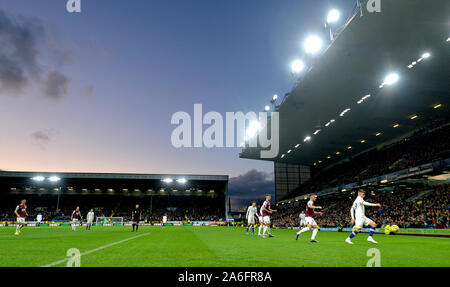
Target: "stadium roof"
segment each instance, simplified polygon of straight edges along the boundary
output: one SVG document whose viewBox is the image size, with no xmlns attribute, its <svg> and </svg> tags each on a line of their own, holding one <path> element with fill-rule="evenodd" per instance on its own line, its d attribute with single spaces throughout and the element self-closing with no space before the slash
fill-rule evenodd
<svg viewBox="0 0 450 287">
<path fill-rule="evenodd" d="M 29 172 L 7 171 L 0 171 L 0 177 L 9 177 L 30 178 L 41 176 L 48 178 L 54 176 L 64 179 L 64 178 L 77 179 L 114 179 L 157 180 L 163 180 L 169 178 L 174 180 L 182 178 L 186 179 L 188 181 L 200 181 L 204 180 L 211 181 L 228 181 L 229 178 L 228 175 L 192 175 L 170 174 L 140 174 L 118 173 L 78 173 L 56 172 Z"/>
<path fill-rule="evenodd" d="M 42 194 L 53 194 L 62 191 L 66 194 L 91 194 L 98 195 L 103 194 L 150 195 L 191 195 L 194 190 L 196 195 L 214 195 L 227 193 L 228 175 L 192 175 L 170 174 L 140 174 L 98 173 L 73 173 L 51 172 L 30 172 L 0 171 L 0 192 L 8 192 L 18 193 L 25 192 L 29 194 L 35 193 Z"/>
<path fill-rule="evenodd" d="M 362 17 L 357 13 L 334 42 L 314 63 L 310 69 L 279 107 L 280 123 L 280 151 L 278 157 L 265 160 L 308 165 L 318 164 L 328 165 L 399 138 L 408 134 L 434 121 L 448 122 L 450 98 L 450 20 L 449 16 L 450 2 L 446 0 L 426 1 L 396 0 L 398 1 L 382 1 L 382 11 L 378 13 L 368 13 L 364 8 Z M 260 159 L 258 148 L 245 148 L 241 154 L 241 158 Z M 389 73 L 398 73 L 399 81 L 392 85 L 379 86 Z M 367 94 L 372 95 L 360 104 L 356 103 Z M 351 109 L 342 118 L 339 114 L 347 108 Z M 429 58 L 421 58 L 424 53 L 431 53 Z M 307 136 L 312 136 L 308 143 L 302 140 Z M 332 119 L 336 119 L 334 123 L 325 126 Z M 412 69 L 407 66 L 416 61 Z M 312 134 L 320 129 L 317 135 Z"/>
</svg>

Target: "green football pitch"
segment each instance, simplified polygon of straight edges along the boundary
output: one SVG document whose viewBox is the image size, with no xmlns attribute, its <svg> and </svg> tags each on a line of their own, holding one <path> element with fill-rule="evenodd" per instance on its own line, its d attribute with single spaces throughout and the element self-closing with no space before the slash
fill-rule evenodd
<svg viewBox="0 0 450 287">
<path fill-rule="evenodd" d="M 450 266 L 450 238 L 376 235 L 373 237 L 380 243 L 376 245 L 366 241 L 367 234 L 359 234 L 353 241 L 355 245 L 348 245 L 344 241 L 348 234 L 333 232 L 319 232 L 317 236 L 318 243 L 309 243 L 311 232 L 303 233 L 296 242 L 293 230 L 271 230 L 275 237 L 266 239 L 253 235 L 245 235 L 245 228 L 233 227 L 205 227 L 183 226 L 177 227 L 141 226 L 138 233 L 131 233 L 131 227 L 93 227 L 90 232 L 79 226 L 75 232 L 68 227 L 24 227 L 19 237 L 14 235 L 14 227 L 0 227 L 0 266 L 20 267 L 25 266 L 66 266 L 69 259 L 66 254 L 70 248 L 77 248 L 81 254 L 80 267 L 105 266 L 175 266 L 179 267 L 222 266 L 230 267 L 295 266 L 317 267 L 324 266 L 349 266 L 364 267 L 373 256 L 367 255 L 369 249 L 375 248 L 379 250 L 381 266 Z"/>
</svg>

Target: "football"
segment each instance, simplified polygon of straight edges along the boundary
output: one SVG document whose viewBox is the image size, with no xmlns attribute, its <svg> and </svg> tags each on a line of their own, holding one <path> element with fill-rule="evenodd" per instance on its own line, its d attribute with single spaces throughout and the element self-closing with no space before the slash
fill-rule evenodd
<svg viewBox="0 0 450 287">
<path fill-rule="evenodd" d="M 397 232 L 401 229 L 396 225 L 392 225 L 390 229 L 391 232 Z"/>
</svg>

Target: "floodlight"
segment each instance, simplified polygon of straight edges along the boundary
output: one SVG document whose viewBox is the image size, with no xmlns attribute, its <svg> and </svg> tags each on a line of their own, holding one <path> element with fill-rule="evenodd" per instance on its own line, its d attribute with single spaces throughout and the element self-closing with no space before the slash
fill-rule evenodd
<svg viewBox="0 0 450 287">
<path fill-rule="evenodd" d="M 49 181 L 53 182 L 57 182 L 61 179 L 60 178 L 56 176 L 52 176 L 48 178 Z"/>
<path fill-rule="evenodd" d="M 36 176 L 32 178 L 32 180 L 37 181 L 39 181 L 40 182 L 45 180 L 45 177 L 41 176 Z"/>
<path fill-rule="evenodd" d="M 304 63 L 300 60 L 294 60 L 292 63 L 291 68 L 292 72 L 296 74 L 300 72 L 304 69 Z"/>
<path fill-rule="evenodd" d="M 179 178 L 181 179 L 177 179 L 178 184 L 179 183 L 182 183 L 183 184 L 187 182 L 188 181 L 184 178 Z"/>
<path fill-rule="evenodd" d="M 397 82 L 399 78 L 398 74 L 394 73 L 390 73 L 392 74 L 387 75 L 384 81 L 384 84 L 390 85 L 395 83 Z"/>
<path fill-rule="evenodd" d="M 304 46 L 306 53 L 310 54 L 314 54 L 318 52 L 321 48 L 322 46 L 322 42 L 320 38 L 316 36 L 310 36 L 305 40 L 304 45 Z"/>
<path fill-rule="evenodd" d="M 332 23 L 338 21 L 340 17 L 340 12 L 338 10 L 334 9 L 330 11 L 329 12 L 327 18 L 327 23 Z"/>
</svg>

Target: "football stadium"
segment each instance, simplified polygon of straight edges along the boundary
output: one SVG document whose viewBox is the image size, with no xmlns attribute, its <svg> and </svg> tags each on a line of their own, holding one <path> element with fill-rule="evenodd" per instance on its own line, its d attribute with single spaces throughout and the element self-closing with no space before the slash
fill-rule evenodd
<svg viewBox="0 0 450 287">
<path fill-rule="evenodd" d="M 134 102 L 136 106 L 127 106 L 114 95 L 105 102 L 96 99 L 97 86 L 67 107 L 58 106 L 66 98 L 53 94 L 69 88 L 60 87 L 65 77 L 48 71 L 49 79 L 21 78 L 21 69 L 6 69 L 36 54 L 22 51 L 37 38 L 26 40 L 28 22 L 8 15 L 25 7 L 0 7 L 0 111 L 5 113 L 4 122 L 12 126 L 0 130 L 12 142 L 2 147 L 0 173 L 0 267 L 390 267 L 450 267 L 450 0 L 382 0 L 376 1 L 348 0 L 344 9 L 336 3 L 319 4 L 332 9 L 310 28 L 300 28 L 306 39 L 295 59 L 288 66 L 295 83 L 290 89 L 251 99 L 269 115 L 266 125 L 247 120 L 241 137 L 237 131 L 238 153 L 219 152 L 219 147 L 185 148 L 186 156 L 173 147 L 165 150 L 158 143 L 170 144 L 146 108 L 155 105 L 151 100 L 128 96 L 126 102 Z M 125 82 L 134 76 L 111 75 L 113 80 L 106 77 L 110 62 L 118 61 L 120 66 L 138 64 L 145 60 L 127 59 L 125 64 L 93 39 L 91 48 L 101 51 L 87 61 L 105 61 L 98 83 L 123 85 L 125 90 L 139 94 L 139 88 Z M 47 84 L 49 111 L 36 111 L 35 102 L 16 109 L 13 100 L 26 102 L 26 97 L 1 96 L 3 92 L 21 93 L 24 88 L 17 86 L 28 81 Z M 141 82 L 164 81 L 176 86 L 164 100 L 172 109 L 156 105 L 154 112 L 169 113 L 187 103 L 191 106 L 199 100 L 196 96 L 186 99 L 179 96 L 180 90 L 192 88 L 187 84 L 176 83 L 180 78 L 167 79 L 162 69 L 150 79 L 142 77 Z M 18 136 L 19 123 L 52 123 L 61 121 L 80 123 L 70 129 L 33 131 L 23 127 L 32 140 Z M 268 191 L 258 184 L 266 183 L 266 179 L 249 180 L 236 187 L 243 165 L 269 167 Z M 143 46 L 144 53 L 122 43 L 127 55 L 156 53 L 154 64 L 164 66 L 157 60 L 169 47 L 153 43 Z M 261 156 L 269 147 L 261 143 L 260 133 L 278 139 L 278 154 L 273 158 Z M 73 20 L 77 13 L 88 18 L 96 6 L 82 1 L 82 10 L 65 13 Z M 147 120 L 153 122 L 149 142 L 141 130 L 132 130 Z M 212 110 L 228 104 L 225 96 L 216 102 L 208 102 Z M 192 52 L 199 59 L 213 55 L 199 49 L 200 43 Z M 159 173 L 133 172 L 147 165 Z M 73 73 L 80 76 L 97 67 L 93 65 Z M 64 56 L 56 43 L 48 52 Z M 305 1 L 304 7 L 315 11 L 316 2 Z M 178 45 L 187 50 L 190 39 Z M 241 69 L 232 61 L 231 72 Z M 194 70 L 184 76 L 192 80 Z M 195 66 L 189 59 L 180 62 Z M 11 36 L 16 26 L 19 36 Z M 45 69 L 37 65 L 29 71 Z M 129 172 L 109 172 L 123 168 Z M 128 33 L 123 40 L 135 39 Z M 103 89 L 106 94 L 117 88 Z M 224 50 L 211 44 L 211 49 Z M 171 56 L 180 61 L 175 51 Z M 112 109 L 116 104 L 124 110 Z M 68 108 L 63 115 L 57 111 Z M 170 114 L 163 119 L 170 122 Z"/>
</svg>

